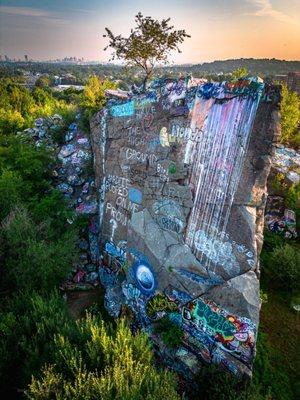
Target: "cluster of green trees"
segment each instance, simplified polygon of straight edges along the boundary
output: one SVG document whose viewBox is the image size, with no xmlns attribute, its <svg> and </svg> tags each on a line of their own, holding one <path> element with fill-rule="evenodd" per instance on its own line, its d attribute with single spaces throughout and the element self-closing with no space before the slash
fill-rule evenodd
<svg viewBox="0 0 300 400">
<path fill-rule="evenodd" d="M 282 95 L 280 108 L 281 116 L 281 141 L 282 143 L 298 149 L 300 148 L 300 96 L 295 92 L 289 90 L 286 84 L 282 85 L 281 97 Z"/>
<path fill-rule="evenodd" d="M 245 68 L 253 75 L 271 76 L 288 74 L 290 72 L 296 72 L 300 70 L 300 61 L 288 61 L 273 59 L 266 59 L 244 58 L 240 59 L 223 60 L 191 65 L 173 65 L 166 68 L 157 70 L 159 74 L 164 74 L 164 69 L 171 71 L 176 75 L 181 74 L 192 74 L 197 77 L 209 74 L 220 74 L 218 73 L 228 74 L 239 68 Z M 85 84 L 88 77 L 95 74 L 99 75 L 105 79 L 109 79 L 124 80 L 124 70 L 120 65 L 114 64 L 107 65 L 101 64 L 77 65 L 73 64 L 59 63 L 33 62 L 35 63 L 13 62 L 15 63 L 0 63 L 0 77 L 20 76 L 24 71 L 34 73 L 49 74 L 50 77 L 61 76 L 67 74 L 71 74 L 76 77 L 76 84 Z"/>
<path fill-rule="evenodd" d="M 87 81 L 82 94 L 80 104 L 82 111 L 82 119 L 83 125 L 87 128 L 89 127 L 89 123 L 91 116 L 101 109 L 104 105 L 106 100 L 105 95 L 105 91 L 108 89 L 116 89 L 117 85 L 109 80 L 102 80 L 96 75 L 91 75 Z"/>
<path fill-rule="evenodd" d="M 74 105 L 58 99 L 54 97 L 53 92 L 48 88 L 35 87 L 32 91 L 21 85 L 18 80 L 9 78 L 4 78 L 0 80 L 0 135 L 4 135 L 6 136 L 31 126 L 36 118 L 43 116 L 49 116 L 55 113 L 58 113 L 64 116 L 74 110 Z"/>
<path fill-rule="evenodd" d="M 26 386 L 36 365 L 44 358 L 43 346 L 47 346 L 47 342 L 43 343 L 39 323 L 35 316 L 37 306 L 44 301 L 44 308 L 48 306 L 48 299 L 50 295 L 48 318 L 46 313 L 40 317 L 46 325 L 53 323 L 61 315 L 53 313 L 49 315 L 55 296 L 59 299 L 58 295 L 50 294 L 62 280 L 76 258 L 76 251 L 77 226 L 68 224 L 67 220 L 70 215 L 62 195 L 51 187 L 51 165 L 54 161 L 53 153 L 43 147 L 36 148 L 30 141 L 22 142 L 15 134 L 1 134 L 0 153 L 0 200 L 1 204 L 0 221 L 0 298 L 0 387 L 6 398 L 14 398 L 18 390 Z M 51 335 L 45 325 L 44 334 Z"/>
<path fill-rule="evenodd" d="M 53 91 L 47 84 L 40 84 L 31 90 L 20 84 L 20 80 L 15 78 L 6 78 L 0 79 L 0 139 L 6 138 L 11 135 L 26 128 L 33 126 L 34 120 L 39 117 L 45 117 L 50 116 L 56 113 L 61 115 L 67 124 L 74 118 L 76 110 L 82 112 L 82 123 L 88 130 L 90 117 L 104 105 L 105 101 L 105 89 L 116 89 L 116 84 L 109 80 L 103 79 L 96 75 L 91 75 L 87 80 L 84 90 L 80 91 L 70 88 L 62 92 Z"/>
</svg>

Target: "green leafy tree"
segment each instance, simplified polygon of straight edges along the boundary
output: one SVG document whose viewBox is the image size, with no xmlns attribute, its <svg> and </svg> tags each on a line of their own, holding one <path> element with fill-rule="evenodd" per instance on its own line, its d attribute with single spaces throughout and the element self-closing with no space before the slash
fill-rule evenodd
<svg viewBox="0 0 300 400">
<path fill-rule="evenodd" d="M 292 92 L 288 90 L 287 85 L 282 85 L 281 98 L 280 110 L 281 116 L 281 137 L 280 139 L 282 143 L 293 146 L 299 149 L 300 145 L 300 131 L 299 127 L 300 121 L 300 98 L 296 92 Z"/>
<path fill-rule="evenodd" d="M 88 80 L 83 90 L 81 106 L 90 110 L 94 112 L 98 111 L 100 108 L 104 106 L 106 100 L 105 95 L 105 91 L 108 89 L 116 89 L 116 84 L 108 80 L 101 80 L 97 75 L 92 75 Z"/>
<path fill-rule="evenodd" d="M 147 83 L 153 72 L 154 67 L 156 63 L 166 63 L 170 52 L 174 50 L 180 51 L 178 45 L 182 43 L 186 37 L 191 37 L 183 30 L 173 30 L 174 27 L 169 25 L 170 18 L 159 21 L 148 16 L 144 17 L 140 12 L 135 16 L 136 27 L 132 29 L 130 34 L 127 38 L 120 35 L 114 35 L 109 28 L 105 28 L 106 32 L 104 36 L 110 40 L 105 50 L 109 48 L 113 49 L 113 59 L 123 59 L 128 66 L 133 66 L 141 68 L 144 74 L 144 80 L 143 84 L 145 89 Z"/>
<path fill-rule="evenodd" d="M 39 77 L 35 83 L 35 85 L 36 87 L 45 88 L 50 86 L 52 82 L 51 81 L 50 77 L 46 75 L 43 75 Z"/>
<path fill-rule="evenodd" d="M 23 129 L 24 129 L 25 125 L 25 120 L 20 113 L 21 112 L 11 110 L 1 109 L 0 110 L 0 135 L 6 135 L 4 136 L 10 135 L 14 133 Z"/>
<path fill-rule="evenodd" d="M 1 267 L 2 280 L 1 285 L 6 289 L 12 291 L 18 289 L 26 289 L 29 284 L 31 288 L 46 293 L 48 289 L 54 287 L 62 282 L 75 261 L 77 256 L 76 244 L 76 232 L 66 229 L 66 231 L 58 236 L 56 231 L 52 230 L 50 224 L 51 220 L 45 220 L 40 224 L 37 225 L 30 217 L 28 211 L 22 207 L 13 211 L 2 224 L 1 241 Z"/>
<path fill-rule="evenodd" d="M 34 197 L 36 201 L 45 194 L 45 191 L 50 189 L 51 171 L 49 167 L 54 160 L 50 152 L 43 147 L 37 148 L 33 144 L 21 143 L 17 138 L 13 137 L 9 142 L 7 146 L 0 146 L 0 171 L 4 169 L 9 169 L 15 173 L 18 173 L 22 180 L 22 199 L 28 201 Z"/>
<path fill-rule="evenodd" d="M 287 291 L 300 289 L 300 255 L 299 248 L 295 246 L 286 243 L 286 244 L 279 246 L 274 248 L 267 261 L 268 274 L 272 276 L 272 280 L 274 285 Z"/>
<path fill-rule="evenodd" d="M 36 87 L 32 92 L 20 85 L 19 80 L 6 78 L 4 79 L 0 79 L 0 137 L 1 139 L 27 127 L 32 126 L 35 118 L 49 116 L 56 113 L 62 114 L 65 118 L 69 114 L 73 114 L 74 110 L 75 104 L 68 103 L 63 99 L 56 98 L 53 94 L 51 88 L 47 87 Z"/>
<path fill-rule="evenodd" d="M 248 75 L 248 71 L 247 68 L 243 67 L 240 67 L 233 71 L 231 77 L 231 81 L 235 82 L 236 81 L 239 79 L 244 78 Z"/>
<path fill-rule="evenodd" d="M 92 116 L 104 106 L 106 102 L 105 91 L 108 89 L 116 89 L 118 85 L 108 80 L 101 80 L 97 75 L 93 75 L 89 77 L 89 78 L 84 87 L 83 93 L 81 95 L 81 100 L 80 104 L 82 111 L 81 125 L 84 130 L 89 131 L 89 123 Z"/>
</svg>

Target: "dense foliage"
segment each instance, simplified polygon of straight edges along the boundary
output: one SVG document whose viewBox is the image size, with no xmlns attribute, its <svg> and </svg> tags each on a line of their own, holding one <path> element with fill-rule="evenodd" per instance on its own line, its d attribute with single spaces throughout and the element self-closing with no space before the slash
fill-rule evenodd
<svg viewBox="0 0 300 400">
<path fill-rule="evenodd" d="M 71 104 L 68 104 L 55 98 L 49 88 L 45 88 L 37 87 L 30 91 L 26 87 L 21 85 L 17 80 L 9 78 L 4 78 L 0 80 L 0 135 L 9 135 L 23 129 L 27 128 L 32 125 L 35 118 L 43 116 L 47 116 L 58 113 L 64 116 L 75 107 Z"/>
<path fill-rule="evenodd" d="M 97 75 L 92 75 L 87 81 L 81 96 L 81 100 L 80 104 L 82 109 L 82 118 L 84 126 L 88 128 L 90 119 L 98 110 L 104 106 L 106 100 L 105 97 L 105 91 L 108 89 L 116 89 L 117 85 L 112 82 L 108 80 L 101 80 Z"/>
<path fill-rule="evenodd" d="M 288 90 L 287 85 L 282 85 L 281 97 L 282 95 L 280 111 L 281 115 L 281 142 L 285 144 L 293 147 L 300 148 L 300 97 L 296 92 L 292 92 Z"/>
<path fill-rule="evenodd" d="M 26 397 L 33 399 L 127 399 L 156 398 L 177 399 L 175 378 L 171 373 L 154 368 L 152 351 L 144 334 L 133 335 L 122 320 L 115 329 L 105 325 L 99 314 L 95 317 L 89 316 L 77 322 L 71 317 L 65 301 L 57 290 L 78 258 L 76 242 L 82 222 L 79 217 L 75 219 L 60 193 L 52 188 L 52 166 L 55 162 L 54 151 L 43 146 L 36 147 L 27 134 L 17 135 L 17 131 L 32 123 L 36 111 L 46 115 L 58 105 L 74 114 L 73 105 L 68 105 L 70 98 L 56 100 L 50 89 L 38 88 L 30 92 L 15 81 L 5 81 L 1 83 L 3 112 L 0 116 L 0 196 L 1 205 L 0 216 L 1 231 L 0 236 L 0 391 L 2 398 L 25 398 L 24 390 L 28 387 Z M 76 97 L 76 103 L 82 102 L 85 109 L 90 113 L 103 106 L 105 88 L 115 86 L 92 77 L 83 93 Z M 15 112 L 21 124 L 6 123 Z M 54 136 L 60 133 L 53 130 Z M 58 142 L 60 137 L 53 137 Z"/>
<path fill-rule="evenodd" d="M 152 361 L 153 355 L 146 335 L 139 333 L 134 336 L 123 320 L 119 321 L 115 330 L 104 324 L 102 320 L 98 317 L 87 315 L 87 317 L 77 321 L 73 335 L 66 336 L 60 335 L 55 336 L 54 342 L 53 363 L 44 367 L 39 379 L 33 378 L 27 393 L 27 398 L 32 400 L 53 398 L 58 399 L 98 399 L 109 400 L 120 399 L 124 400 L 153 399 L 168 399 L 172 400 L 179 399 L 175 389 L 174 377 L 168 372 L 160 372 L 155 369 Z"/>
</svg>

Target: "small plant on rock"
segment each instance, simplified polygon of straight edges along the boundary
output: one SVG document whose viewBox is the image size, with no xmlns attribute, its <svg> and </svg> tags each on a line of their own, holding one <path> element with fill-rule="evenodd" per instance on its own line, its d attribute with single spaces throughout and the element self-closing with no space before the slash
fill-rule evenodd
<svg viewBox="0 0 300 400">
<path fill-rule="evenodd" d="M 167 347 L 174 348 L 180 346 L 183 338 L 183 331 L 172 321 L 167 317 L 163 317 L 165 318 L 160 319 L 156 326 L 155 327 L 155 333 L 157 333 L 161 335 L 162 340 Z"/>
<path fill-rule="evenodd" d="M 173 302 L 168 299 L 165 295 L 161 294 L 157 294 L 157 295 L 153 297 L 148 301 L 147 306 L 147 313 L 152 319 L 156 314 L 157 312 L 162 311 L 167 311 L 171 312 L 177 310 L 177 305 Z"/>
</svg>

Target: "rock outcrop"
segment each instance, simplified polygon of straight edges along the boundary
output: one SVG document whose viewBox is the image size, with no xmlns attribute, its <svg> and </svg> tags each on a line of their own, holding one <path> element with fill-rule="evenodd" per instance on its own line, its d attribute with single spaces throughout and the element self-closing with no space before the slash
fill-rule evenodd
<svg viewBox="0 0 300 400">
<path fill-rule="evenodd" d="M 106 306 L 111 315 L 118 316 L 124 304 L 131 308 L 139 325 L 148 331 L 159 351 L 175 362 L 176 368 L 187 373 L 194 373 L 202 361 L 222 364 L 235 373 L 250 375 L 254 356 L 260 305 L 259 294 L 259 266 L 258 260 L 263 238 L 263 215 L 266 199 L 266 186 L 273 146 L 278 128 L 278 88 L 267 86 L 255 80 L 241 80 L 236 83 L 198 83 L 183 80 L 155 82 L 145 94 L 129 97 L 123 101 L 111 99 L 106 107 L 97 114 L 91 123 L 92 141 L 95 158 L 96 184 L 99 194 L 99 209 L 100 239 L 103 251 L 102 266 L 99 271 L 101 283 L 106 289 Z M 183 332 L 181 341 L 175 349 L 166 348 L 155 327 L 166 318 Z"/>
</svg>

